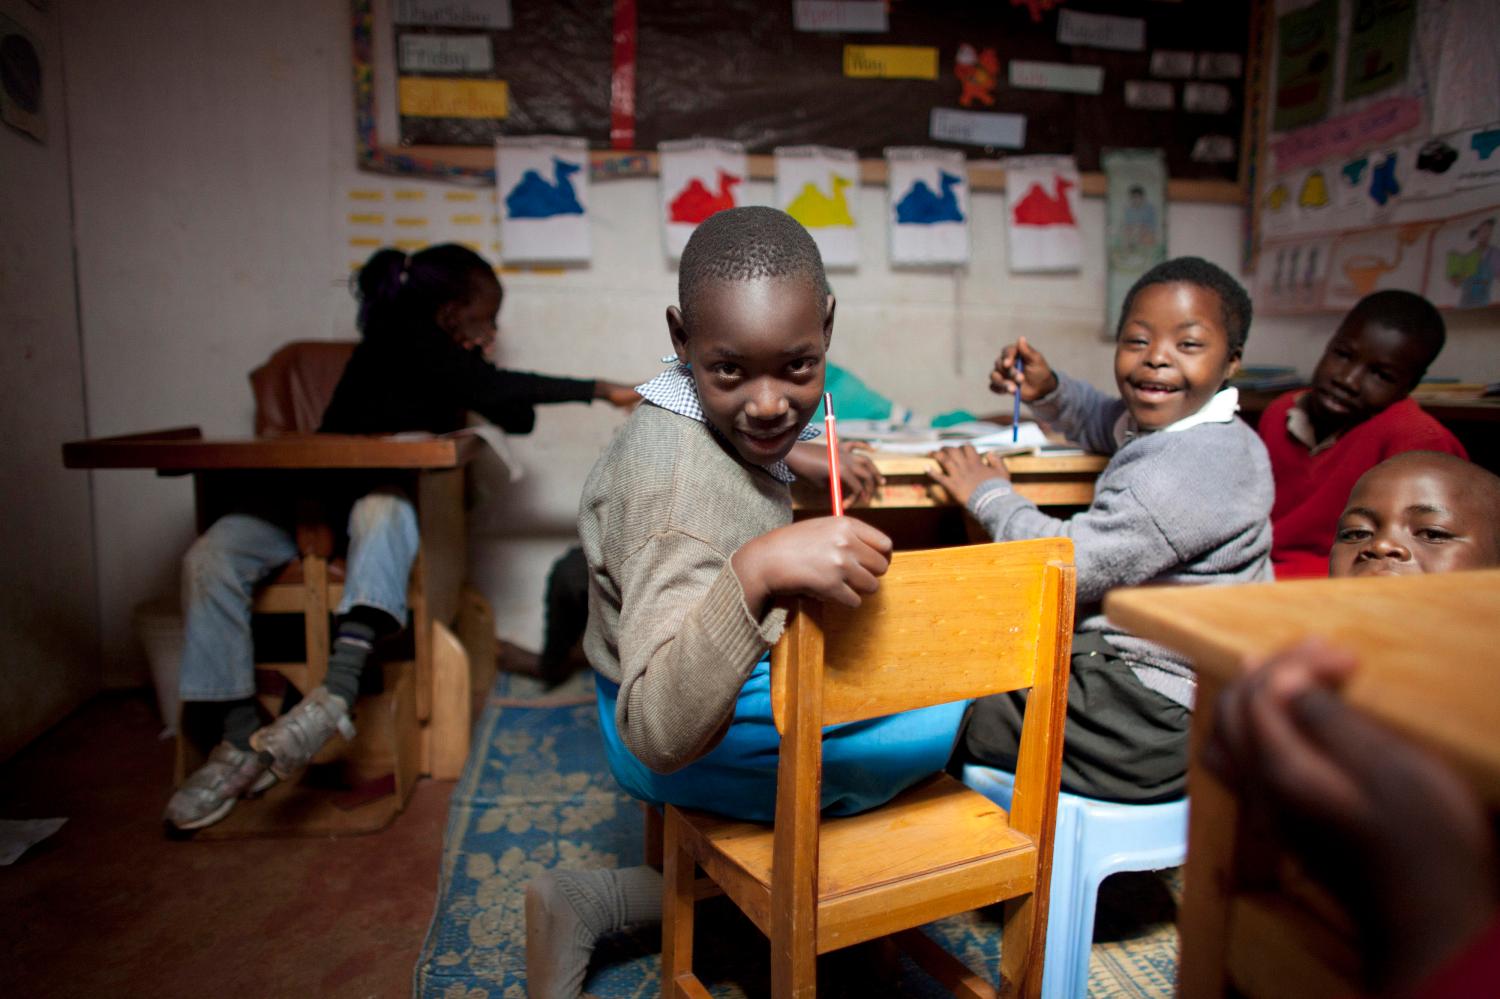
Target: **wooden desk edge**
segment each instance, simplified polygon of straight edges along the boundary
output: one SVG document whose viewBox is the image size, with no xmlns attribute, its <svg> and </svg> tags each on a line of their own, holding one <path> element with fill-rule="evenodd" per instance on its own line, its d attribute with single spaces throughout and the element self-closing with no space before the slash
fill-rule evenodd
<svg viewBox="0 0 1500 999">
<path fill-rule="evenodd" d="M 62 445 L 64 467 L 78 469 L 150 469 L 179 472 L 264 469 L 440 469 L 461 467 L 477 455 L 484 443 L 476 436 L 442 437 L 420 440 L 396 440 L 385 437 L 308 434 L 236 440 L 205 440 L 197 428 L 175 428 L 170 430 L 69 442 Z"/>
<path fill-rule="evenodd" d="M 1108 463 L 1108 456 L 1090 454 L 1077 455 L 1013 455 L 1004 459 L 1006 469 L 1014 474 L 1063 474 L 1099 473 Z M 929 455 L 896 454 L 874 450 L 869 453 L 882 474 L 891 476 L 912 475 L 928 475 L 937 467 L 935 459 Z"/>
</svg>

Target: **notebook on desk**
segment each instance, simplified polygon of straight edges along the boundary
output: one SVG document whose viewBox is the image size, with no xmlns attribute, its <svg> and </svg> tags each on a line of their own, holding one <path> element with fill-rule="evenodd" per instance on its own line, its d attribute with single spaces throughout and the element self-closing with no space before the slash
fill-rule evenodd
<svg viewBox="0 0 1500 999">
<path fill-rule="evenodd" d="M 915 426 L 872 420 L 840 420 L 839 429 L 841 439 L 865 441 L 877 445 L 880 451 L 893 454 L 925 455 L 944 447 L 968 444 L 983 453 L 997 453 L 1003 455 L 1034 453 L 1051 442 L 1038 424 L 1030 421 L 1020 423 L 1014 435 L 1011 427 L 984 421 L 974 421 L 938 428 Z"/>
</svg>

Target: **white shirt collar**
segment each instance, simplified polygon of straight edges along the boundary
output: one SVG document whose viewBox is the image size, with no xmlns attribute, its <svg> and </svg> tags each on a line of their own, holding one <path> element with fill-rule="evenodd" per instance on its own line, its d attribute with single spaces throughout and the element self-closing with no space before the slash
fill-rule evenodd
<svg viewBox="0 0 1500 999">
<path fill-rule="evenodd" d="M 1234 419 L 1239 408 L 1237 387 L 1228 387 L 1219 391 L 1196 412 L 1156 431 L 1143 431 L 1136 424 L 1128 410 L 1120 416 L 1115 425 L 1113 435 L 1117 446 L 1121 446 L 1128 441 L 1145 433 L 1156 432 L 1164 433 L 1179 432 L 1207 423 L 1227 423 Z"/>
<path fill-rule="evenodd" d="M 647 382 L 634 387 L 644 400 L 674 413 L 702 423 L 717 435 L 716 431 L 706 417 L 699 400 L 689 366 L 679 362 L 674 357 L 666 359 L 672 366 Z M 761 466 L 777 480 L 789 484 L 795 480 L 795 476 L 783 459 Z M 798 440 L 805 441 L 818 437 L 821 432 L 809 424 L 800 432 Z"/>
</svg>

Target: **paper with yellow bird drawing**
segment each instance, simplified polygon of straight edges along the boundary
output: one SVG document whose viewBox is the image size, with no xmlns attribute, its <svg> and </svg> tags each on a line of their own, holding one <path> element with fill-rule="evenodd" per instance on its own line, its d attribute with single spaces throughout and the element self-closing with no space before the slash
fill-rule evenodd
<svg viewBox="0 0 1500 999">
<path fill-rule="evenodd" d="M 818 245 L 826 268 L 856 268 L 859 258 L 859 233 L 857 215 L 859 166 L 856 151 L 816 146 L 778 147 L 774 152 L 776 175 L 776 204 L 806 227 Z"/>
</svg>

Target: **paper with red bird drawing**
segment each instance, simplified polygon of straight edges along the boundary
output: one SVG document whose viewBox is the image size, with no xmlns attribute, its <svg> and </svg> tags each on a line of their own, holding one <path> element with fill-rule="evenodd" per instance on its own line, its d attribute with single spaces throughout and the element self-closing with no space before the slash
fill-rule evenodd
<svg viewBox="0 0 1500 999">
<path fill-rule="evenodd" d="M 1075 271 L 1081 268 L 1083 255 L 1081 236 L 1078 223 L 1079 175 L 1075 160 L 1067 156 L 1008 157 L 1005 161 L 1008 214 L 1008 245 L 1010 270 L 1017 273 Z"/>
<path fill-rule="evenodd" d="M 666 142 L 659 144 L 661 207 L 666 250 L 672 260 L 677 260 L 696 226 L 716 212 L 744 204 L 744 186 L 748 178 L 748 161 L 742 144 L 727 140 L 701 138 Z"/>
</svg>

